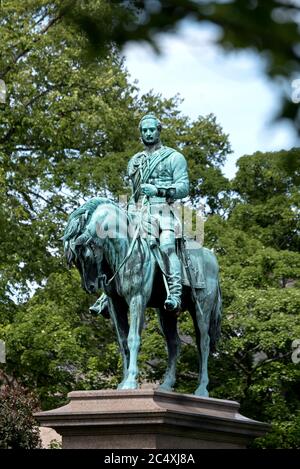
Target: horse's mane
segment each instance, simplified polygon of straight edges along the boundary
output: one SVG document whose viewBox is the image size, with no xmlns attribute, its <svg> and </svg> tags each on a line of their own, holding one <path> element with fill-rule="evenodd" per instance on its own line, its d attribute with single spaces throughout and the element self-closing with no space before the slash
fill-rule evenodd
<svg viewBox="0 0 300 469">
<path fill-rule="evenodd" d="M 71 239 L 76 238 L 83 233 L 85 227 L 89 222 L 93 213 L 99 205 L 104 204 L 110 204 L 117 208 L 118 206 L 115 202 L 107 198 L 99 197 L 94 197 L 75 210 L 69 217 L 67 225 L 64 233 L 63 240 L 65 242 Z"/>
</svg>

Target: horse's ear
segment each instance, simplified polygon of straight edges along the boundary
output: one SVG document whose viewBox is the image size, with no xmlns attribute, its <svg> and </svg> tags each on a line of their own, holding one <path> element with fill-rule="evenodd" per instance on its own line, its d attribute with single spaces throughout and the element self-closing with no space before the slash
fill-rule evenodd
<svg viewBox="0 0 300 469">
<path fill-rule="evenodd" d="M 88 234 L 86 233 L 84 233 L 75 240 L 75 246 L 78 246 L 86 243 L 89 239 L 90 238 Z"/>
</svg>

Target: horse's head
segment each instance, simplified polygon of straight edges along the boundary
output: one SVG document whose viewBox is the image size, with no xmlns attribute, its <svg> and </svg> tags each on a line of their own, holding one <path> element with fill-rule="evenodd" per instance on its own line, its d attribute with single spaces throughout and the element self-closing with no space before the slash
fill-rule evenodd
<svg viewBox="0 0 300 469">
<path fill-rule="evenodd" d="M 65 245 L 65 253 L 69 267 L 73 264 L 77 267 L 81 277 L 82 286 L 87 293 L 96 293 L 100 287 L 101 265 L 103 257 L 103 250 L 99 240 L 93 240 L 88 234 L 84 233 L 76 239 L 69 240 Z"/>
<path fill-rule="evenodd" d="M 114 239 L 117 244 L 116 250 L 118 250 L 122 241 L 127 239 L 127 216 L 126 212 L 122 211 L 119 206 L 109 199 L 101 198 L 93 198 L 78 208 L 70 215 L 63 238 L 65 255 L 69 266 L 74 264 L 80 272 L 82 282 L 82 286 L 87 292 L 92 293 L 96 292 L 99 288 L 100 284 L 103 255 L 103 251 L 107 239 Z M 116 256 L 113 252 L 113 262 Z"/>
</svg>

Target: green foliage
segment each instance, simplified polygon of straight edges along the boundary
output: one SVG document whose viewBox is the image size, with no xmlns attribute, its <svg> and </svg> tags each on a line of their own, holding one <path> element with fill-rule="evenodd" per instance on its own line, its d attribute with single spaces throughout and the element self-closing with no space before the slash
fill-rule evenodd
<svg viewBox="0 0 300 469">
<path fill-rule="evenodd" d="M 252 156 L 244 156 L 238 160 L 238 172 L 232 184 L 233 189 L 240 195 L 244 203 L 238 205 L 231 215 L 232 223 L 260 240 L 266 245 L 279 249 L 287 249 L 293 251 L 300 251 L 299 231 L 300 227 L 300 195 L 299 191 L 300 177 L 300 150 L 296 148 L 289 151 L 283 151 L 275 153 L 256 153 Z"/>
<path fill-rule="evenodd" d="M 180 141 L 174 133 L 170 137 L 166 131 L 166 141 L 174 146 L 187 145 L 195 124 L 178 115 L 178 101 L 149 96 L 137 100 L 135 87 L 129 84 L 124 66 L 116 50 L 110 48 L 105 55 L 90 63 L 80 53 L 86 42 L 86 38 L 71 25 L 66 27 L 58 10 L 59 2 L 48 2 L 44 0 L 27 0 L 21 3 L 14 1 L 1 3 L 2 19 L 0 23 L 0 64 L 1 76 L 5 79 L 8 96 L 7 103 L 1 110 L 0 135 L 1 225 L 3 237 L 1 285 L 5 288 L 5 295 L 20 295 L 19 302 L 28 294 L 28 281 L 41 285 L 51 272 L 62 269 L 60 233 L 68 215 L 82 200 L 95 195 L 118 195 L 129 191 L 124 184 L 125 171 L 129 157 L 139 149 L 138 122 L 143 112 L 152 108 L 152 103 L 162 117 L 163 123 L 167 126 L 177 114 L 177 125 L 185 136 Z M 226 153 L 227 139 L 211 117 L 203 119 L 193 146 L 197 146 L 204 135 L 211 135 L 211 139 L 207 139 L 203 150 L 202 167 L 194 171 L 193 180 L 205 178 L 205 158 L 210 161 L 210 171 L 214 171 L 214 160 L 211 141 L 223 142 L 219 151 L 224 159 Z M 9 51 L 15 50 L 15 55 Z"/>
<path fill-rule="evenodd" d="M 273 423 L 272 428 L 272 432 L 268 434 L 265 438 L 260 438 L 256 439 L 255 444 L 255 448 L 273 448 L 288 449 L 292 448 L 296 449 L 300 449 L 300 431 L 299 433 L 300 425 L 300 418 L 299 411 L 297 411 L 296 414 L 288 415 L 288 419 L 284 421 L 280 421 L 279 419 Z"/>
<path fill-rule="evenodd" d="M 196 20 L 200 26 L 205 22 L 209 22 L 217 27 L 219 32 L 216 41 L 224 50 L 230 50 L 252 49 L 263 56 L 266 74 L 275 81 L 279 77 L 287 79 L 290 89 L 290 84 L 299 71 L 299 34 L 298 21 L 299 7 L 297 2 L 281 0 L 258 1 L 248 0 L 233 0 L 224 2 L 205 0 L 200 2 L 195 0 L 150 1 L 138 0 L 118 0 L 113 2 L 106 0 L 91 0 L 83 2 L 79 0 L 64 0 L 60 12 L 65 21 L 75 24 L 89 39 L 88 51 L 92 57 L 102 54 L 105 44 L 113 42 L 119 46 L 123 46 L 130 41 L 147 41 L 159 52 L 159 33 L 176 30 L 178 23 L 184 19 Z M 292 102 L 282 88 L 281 105 L 279 116 L 290 119 L 298 130 L 298 105 Z"/>
<path fill-rule="evenodd" d="M 288 152 L 265 154 L 259 153 L 241 158 L 238 163 L 239 170 L 232 184 L 238 197 L 227 220 L 215 216 L 208 219 L 205 232 L 207 245 L 213 247 L 218 255 L 221 273 L 224 309 L 221 340 L 217 351 L 210 363 L 211 396 L 238 400 L 241 404 L 241 412 L 248 417 L 272 423 L 272 432 L 255 442 L 255 447 L 299 448 L 298 420 L 300 405 L 299 397 L 300 375 L 299 365 L 292 360 L 292 344 L 300 335 L 300 298 L 299 294 L 300 258 L 299 252 L 295 252 L 299 237 L 298 206 L 291 210 L 291 195 L 298 196 L 299 190 L 296 167 L 291 173 L 285 161 L 289 156 Z M 270 207 L 275 206 L 280 197 L 282 212 L 289 214 L 288 223 L 283 216 L 272 219 Z M 286 236 L 279 245 L 275 234 L 285 232 Z M 299 150 L 293 149 L 290 154 L 296 155 Z M 254 217 L 252 213 L 259 213 L 260 217 Z M 240 213 L 245 213 L 243 220 Z"/>
<path fill-rule="evenodd" d="M 241 158 L 238 163 L 239 170 L 232 184 L 234 200 L 228 218 L 217 215 L 209 216 L 205 224 L 205 245 L 214 249 L 219 259 L 224 309 L 221 339 L 217 351 L 210 360 L 210 396 L 240 401 L 242 414 L 254 419 L 271 423 L 273 429 L 266 437 L 256 440 L 253 446 L 259 448 L 299 448 L 300 374 L 299 364 L 292 359 L 294 341 L 300 338 L 300 256 L 298 247 L 299 237 L 299 205 L 291 205 L 291 197 L 298 201 L 299 192 L 298 165 L 289 166 L 288 161 L 295 161 L 294 156 L 299 154 L 296 148 L 289 152 L 259 153 Z M 181 356 L 179 360 L 177 390 L 183 392 L 193 392 L 196 386 L 198 370 L 197 354 L 193 324 L 188 314 L 180 315 Z M 163 341 L 158 332 L 152 335 L 155 325 L 155 317 L 151 317 L 151 333 L 144 338 L 145 358 L 151 356 L 155 361 L 155 349 L 161 359 L 155 362 L 157 375 L 150 368 L 147 375 L 159 380 L 164 370 Z M 275 206 L 280 197 L 281 203 L 281 212 L 288 214 L 287 220 L 284 216 L 272 219 L 270 207 Z M 277 242 L 276 233 L 287 233 L 280 246 Z M 256 211 L 260 214 L 259 218 L 250 215 Z M 247 212 L 242 222 L 240 213 Z"/>
<path fill-rule="evenodd" d="M 119 377 L 115 372 L 118 366 L 119 355 L 110 323 L 101 318 L 95 319 L 87 312 L 91 299 L 78 287 L 79 275 L 73 269 L 71 273 L 51 274 L 45 288 L 38 290 L 31 300 L 21 306 L 10 323 L 0 327 L 0 336 L 6 342 L 7 358 L 6 369 L 8 373 L 18 378 L 29 387 L 35 389 L 41 399 L 44 408 L 51 408 L 65 402 L 67 392 L 73 389 L 105 388 L 113 385 Z"/>
<path fill-rule="evenodd" d="M 129 190 L 123 182 L 128 158 L 140 149 L 137 126 L 142 113 L 155 111 L 163 121 L 163 142 L 182 151 L 187 158 L 190 172 L 192 203 L 197 207 L 200 201 L 206 202 L 208 218 L 205 227 L 205 246 L 215 249 L 220 265 L 224 307 L 223 334 L 218 350 L 210 360 L 210 396 L 239 400 L 243 415 L 273 423 L 273 432 L 255 443 L 257 447 L 299 448 L 299 365 L 291 360 L 293 339 L 300 339 L 299 310 L 300 265 L 299 242 L 299 149 L 283 152 L 251 155 L 241 158 L 235 180 L 231 184 L 222 174 L 222 166 L 230 149 L 229 139 L 218 125 L 214 116 L 200 117 L 194 122 L 180 114 L 180 97 L 166 99 L 152 92 L 138 99 L 135 87 L 129 85 L 125 68 L 115 47 L 106 46 L 105 52 L 90 63 L 81 52 L 88 43 L 73 21 L 64 24 L 58 8 L 60 2 L 43 0 L 9 1 L 1 3 L 2 14 L 0 21 L 0 69 L 8 87 L 8 102 L 0 110 L 0 219 L 1 241 L 0 262 L 0 338 L 6 342 L 7 363 L 3 366 L 8 374 L 36 392 L 45 410 L 64 403 L 68 391 L 75 389 L 91 389 L 115 387 L 120 380 L 122 366 L 111 322 L 90 316 L 88 308 L 96 299 L 83 292 L 76 270 L 67 271 L 62 255 L 61 236 L 68 214 L 86 199 L 94 195 L 117 196 Z M 167 356 L 156 314 L 148 311 L 140 358 L 141 380 L 159 381 L 165 371 Z M 191 393 L 196 388 L 198 365 L 192 320 L 186 312 L 179 317 L 182 352 L 178 367 L 179 376 L 177 390 Z M 245 9 L 238 1 L 218 6 L 214 13 L 219 15 L 234 4 Z M 100 4 L 106 3 L 98 0 L 92 4 L 96 15 Z M 233 25 L 238 24 L 239 18 L 232 16 Z M 107 30 L 115 26 L 107 23 Z"/>
<path fill-rule="evenodd" d="M 294 414 L 299 411 L 299 396 L 300 366 L 292 362 L 292 341 L 299 337 L 300 329 L 299 311 L 300 301 L 299 289 L 277 289 L 273 288 L 261 289 L 246 288 L 234 290 L 234 298 L 225 311 L 223 323 L 223 338 L 220 344 L 217 355 L 212 362 L 210 371 L 213 388 L 211 395 L 219 398 L 225 394 L 227 398 L 238 400 L 241 404 L 242 413 L 255 419 L 274 423 L 274 432 L 258 443 L 261 447 L 296 447 L 300 445 L 295 439 Z M 283 429 L 290 427 L 292 432 L 284 434 Z M 280 438 L 275 434 L 280 430 Z"/>
<path fill-rule="evenodd" d="M 64 403 L 68 390 L 115 387 L 121 375 L 121 361 L 111 324 L 102 318 L 93 318 L 87 310 L 96 298 L 88 297 L 80 287 L 79 275 L 74 271 L 68 272 L 62 256 L 62 243 L 60 239 L 69 213 L 85 200 L 94 195 L 118 196 L 129 191 L 124 184 L 124 176 L 129 157 L 140 149 L 138 123 L 144 112 L 156 111 L 163 122 L 165 143 L 183 150 L 191 162 L 196 159 L 193 171 L 193 183 L 196 187 L 200 178 L 209 181 L 210 174 L 220 176 L 220 169 L 230 148 L 228 140 L 212 115 L 192 123 L 179 112 L 180 98 L 165 99 L 152 93 L 137 99 L 136 88 L 128 83 L 126 71 L 116 49 L 111 47 L 91 64 L 81 52 L 87 43 L 85 37 L 71 24 L 65 25 L 58 10 L 59 2 L 48 2 L 44 0 L 27 0 L 21 3 L 16 1 L 2 2 L 2 19 L 0 23 L 0 69 L 8 90 L 7 104 L 1 108 L 0 137 L 0 223 L 2 248 L 0 254 L 1 273 L 0 278 L 1 305 L 0 318 L 0 338 L 6 342 L 7 356 L 6 371 L 37 392 L 44 409 Z M 207 189 L 201 191 L 201 196 L 213 198 L 215 191 L 212 184 L 207 184 Z M 223 191 L 229 183 L 220 177 Z M 13 45 L 16 54 L 10 53 Z"/>
<path fill-rule="evenodd" d="M 57 230 L 64 222 L 70 208 L 78 204 L 80 197 L 94 195 L 98 190 L 105 191 L 123 187 L 122 172 L 126 166 L 124 132 L 130 110 L 133 106 L 132 89 L 128 84 L 120 59 L 113 53 L 91 65 L 84 62 L 80 57 L 80 50 L 85 40 L 71 28 L 64 28 L 59 17 L 51 14 L 55 9 L 55 3 L 50 6 L 44 1 L 28 1 L 24 2 L 1 2 L 3 19 L 0 23 L 0 65 L 8 90 L 8 104 L 1 109 L 0 138 L 0 153 L 3 202 L 1 222 L 5 226 L 3 244 L 2 281 L 5 286 L 10 282 L 11 294 L 17 295 L 13 288 L 17 284 L 22 299 L 28 290 L 27 281 L 40 283 L 52 272 L 63 267 L 59 257 L 52 254 L 62 247 Z M 115 160 L 119 155 L 118 171 L 107 171 L 108 161 Z M 127 143 L 130 138 L 131 127 L 126 129 Z M 8 52 L 15 49 L 15 55 Z"/>
<path fill-rule="evenodd" d="M 39 434 L 39 429 L 36 420 L 32 417 L 32 412 L 38 411 L 38 401 L 35 395 L 16 383 L 12 386 L 4 385 L 0 388 L 0 449 L 33 449 L 42 447 Z"/>
</svg>

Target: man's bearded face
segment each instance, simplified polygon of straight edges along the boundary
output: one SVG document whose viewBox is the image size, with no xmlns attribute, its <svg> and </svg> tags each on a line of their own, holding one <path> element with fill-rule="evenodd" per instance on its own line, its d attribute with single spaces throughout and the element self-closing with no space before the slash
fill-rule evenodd
<svg viewBox="0 0 300 469">
<path fill-rule="evenodd" d="M 158 125 L 156 121 L 156 120 L 149 118 L 151 119 L 146 119 L 142 122 L 140 130 L 143 143 L 147 146 L 151 146 L 156 144 L 159 142 L 160 136 L 160 132 L 158 129 Z"/>
</svg>

